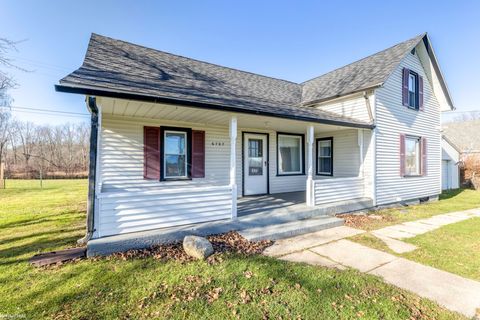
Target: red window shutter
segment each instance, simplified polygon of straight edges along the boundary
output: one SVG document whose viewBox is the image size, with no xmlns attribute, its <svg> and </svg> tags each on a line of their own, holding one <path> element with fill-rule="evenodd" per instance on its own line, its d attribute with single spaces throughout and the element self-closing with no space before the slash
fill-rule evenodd
<svg viewBox="0 0 480 320">
<path fill-rule="evenodd" d="M 427 175 L 427 152 L 427 139 L 424 137 L 422 137 L 420 141 L 421 153 L 421 175 L 423 176 Z"/>
<path fill-rule="evenodd" d="M 160 162 L 160 127 L 146 127 L 145 125 L 144 130 L 144 179 L 153 179 L 160 180 L 160 171 L 161 167 Z"/>
<path fill-rule="evenodd" d="M 191 174 L 192 178 L 205 178 L 205 131 L 192 130 L 192 169 Z"/>
<path fill-rule="evenodd" d="M 408 92 L 409 94 L 408 86 L 409 80 L 410 70 L 406 68 L 403 68 L 402 87 L 402 102 L 403 106 L 409 106 L 409 99 Z"/>
<path fill-rule="evenodd" d="M 424 111 L 424 92 L 423 77 L 419 76 L 418 77 L 418 82 L 419 100 L 419 110 Z"/>
<path fill-rule="evenodd" d="M 405 176 L 405 136 L 406 138 L 405 134 L 400 134 L 400 146 L 399 150 L 400 160 L 400 176 L 403 177 Z"/>
</svg>

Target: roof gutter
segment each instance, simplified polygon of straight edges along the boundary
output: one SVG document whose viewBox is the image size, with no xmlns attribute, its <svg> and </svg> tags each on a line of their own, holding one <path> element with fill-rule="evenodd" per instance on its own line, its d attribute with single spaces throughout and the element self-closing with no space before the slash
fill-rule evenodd
<svg viewBox="0 0 480 320">
<path fill-rule="evenodd" d="M 89 88 L 61 85 L 55 85 L 55 90 L 58 92 L 63 92 L 106 97 L 150 102 L 155 103 L 173 104 L 196 108 L 234 112 L 259 115 L 280 118 L 302 121 L 349 127 L 371 129 L 375 126 L 367 123 L 344 122 L 339 120 L 319 119 L 314 117 L 302 116 L 297 116 L 286 114 L 279 114 L 272 112 L 253 110 L 248 110 L 241 108 L 214 104 L 183 100 L 174 99 L 162 97 L 129 93 Z"/>
<path fill-rule="evenodd" d="M 96 194 L 96 175 L 97 153 L 97 140 L 98 134 L 99 112 L 96 102 L 96 98 L 91 96 L 87 97 L 87 107 L 91 114 L 91 128 L 90 137 L 89 160 L 88 190 L 87 209 L 87 215 L 86 224 L 87 230 L 86 234 L 83 238 L 78 240 L 78 243 L 85 244 L 92 238 L 95 230 L 94 223 L 95 202 Z"/>
</svg>

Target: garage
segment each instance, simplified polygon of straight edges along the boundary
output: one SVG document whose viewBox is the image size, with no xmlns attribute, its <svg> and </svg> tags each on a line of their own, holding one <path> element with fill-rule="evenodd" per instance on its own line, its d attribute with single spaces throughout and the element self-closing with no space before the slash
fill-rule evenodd
<svg viewBox="0 0 480 320">
<path fill-rule="evenodd" d="M 442 143 L 442 177 L 441 175 L 442 183 L 442 190 L 446 190 L 459 188 L 459 166 L 458 166 L 460 154 L 456 147 L 449 141 L 443 136 Z"/>
</svg>

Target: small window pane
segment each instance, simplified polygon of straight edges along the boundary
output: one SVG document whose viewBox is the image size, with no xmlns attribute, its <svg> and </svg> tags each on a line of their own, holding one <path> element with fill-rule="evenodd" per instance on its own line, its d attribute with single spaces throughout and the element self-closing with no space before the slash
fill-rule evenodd
<svg viewBox="0 0 480 320">
<path fill-rule="evenodd" d="M 319 144 L 319 150 L 320 156 L 326 157 L 330 157 L 331 155 L 331 142 L 330 140 L 326 140 L 324 141 L 320 141 Z"/>
<path fill-rule="evenodd" d="M 185 156 L 181 155 L 166 155 L 165 159 L 166 163 L 166 176 L 169 177 L 181 177 L 186 176 L 185 167 Z"/>
<path fill-rule="evenodd" d="M 409 91 L 411 92 L 415 92 L 416 90 L 416 79 L 415 75 L 411 74 L 409 76 Z"/>
<path fill-rule="evenodd" d="M 166 132 L 165 147 L 165 153 L 168 154 L 185 154 L 185 133 Z"/>
<path fill-rule="evenodd" d="M 278 170 L 280 174 L 289 174 L 302 173 L 302 140 L 301 136 L 279 135 L 278 138 Z"/>
</svg>

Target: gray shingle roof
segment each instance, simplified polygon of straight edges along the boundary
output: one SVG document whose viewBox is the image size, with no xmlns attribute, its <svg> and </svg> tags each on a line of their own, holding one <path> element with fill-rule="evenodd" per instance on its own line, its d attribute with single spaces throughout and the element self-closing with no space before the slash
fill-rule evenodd
<svg viewBox="0 0 480 320">
<path fill-rule="evenodd" d="M 421 40 L 424 35 L 419 36 L 359 61 L 316 78 L 300 84 L 225 67 L 180 56 L 160 51 L 98 35 L 92 34 L 84 61 L 81 67 L 61 80 L 57 90 L 64 88 L 64 92 L 71 88 L 111 92 L 207 104 L 211 106 L 230 107 L 249 112 L 282 116 L 307 120 L 323 120 L 332 122 L 368 125 L 364 122 L 314 108 L 302 106 L 310 101 L 342 95 L 381 84 L 405 55 Z"/>
<path fill-rule="evenodd" d="M 421 41 L 425 34 L 416 37 L 350 64 L 303 83 L 303 87 L 302 102 L 306 104 L 316 101 L 329 99 L 360 91 L 382 85 L 399 64 L 405 56 L 408 53 Z"/>
<path fill-rule="evenodd" d="M 480 130 L 480 119 L 463 121 L 454 122 L 450 122 L 442 125 L 443 135 L 455 145 L 462 152 L 480 152 L 480 138 L 479 134 Z"/>
</svg>

